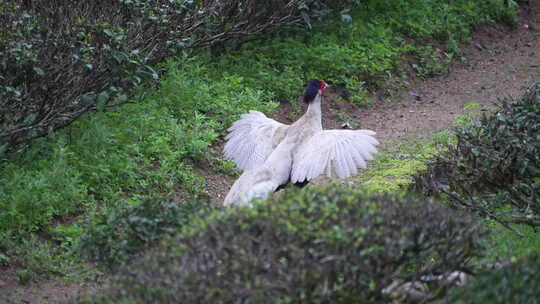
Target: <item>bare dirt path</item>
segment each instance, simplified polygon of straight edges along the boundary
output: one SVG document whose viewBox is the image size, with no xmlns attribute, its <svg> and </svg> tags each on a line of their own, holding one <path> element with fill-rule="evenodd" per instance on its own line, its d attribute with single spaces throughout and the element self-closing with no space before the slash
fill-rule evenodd
<svg viewBox="0 0 540 304">
<path fill-rule="evenodd" d="M 463 46 L 466 63 L 453 66 L 449 74 L 429 79 L 417 88 L 402 92 L 400 104 L 379 104 L 378 106 L 355 113 L 359 118 L 363 127 L 377 131 L 378 138 L 382 141 L 398 142 L 407 139 L 424 138 L 449 127 L 456 118 L 465 113 L 464 106 L 468 104 L 479 104 L 478 110 L 491 106 L 499 98 L 520 96 L 528 86 L 540 80 L 540 1 L 531 2 L 530 11 L 520 11 L 519 25 L 513 30 L 502 25 L 485 25 L 474 32 L 471 42 Z"/>
</svg>

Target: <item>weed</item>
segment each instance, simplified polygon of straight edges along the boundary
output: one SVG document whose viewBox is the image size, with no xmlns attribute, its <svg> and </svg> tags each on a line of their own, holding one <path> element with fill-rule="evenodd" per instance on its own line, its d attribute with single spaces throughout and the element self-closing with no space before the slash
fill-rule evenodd
<svg viewBox="0 0 540 304">
<path fill-rule="evenodd" d="M 407 142 L 391 148 L 392 152 L 381 152 L 377 154 L 370 168 L 360 176 L 356 178 L 356 182 L 360 185 L 360 189 L 368 191 L 383 192 L 401 192 L 406 191 L 409 185 L 414 181 L 412 175 L 420 171 L 425 169 L 426 165 L 425 163 L 428 158 L 439 151 L 435 140 L 431 140 L 423 143 L 417 143 Z"/>
<path fill-rule="evenodd" d="M 346 126 L 347 128 L 354 129 L 358 129 L 361 127 L 359 122 L 354 119 L 351 117 L 349 115 L 346 111 L 341 110 L 337 110 L 336 113 L 337 119 L 342 122 L 343 126 Z"/>
<path fill-rule="evenodd" d="M 67 253 L 61 254 L 60 251 L 49 242 L 45 241 L 40 241 L 34 236 L 30 236 L 30 238 L 23 241 L 19 248 L 15 248 L 16 260 L 21 267 L 16 271 L 19 280 L 22 284 L 26 284 L 48 278 L 54 275 L 60 274 L 65 268 Z"/>
<path fill-rule="evenodd" d="M 469 112 L 459 116 L 454 120 L 453 125 L 457 127 L 466 127 L 471 125 L 471 122 L 474 117 L 474 113 L 470 112 L 471 111 L 479 107 L 480 105 L 476 103 L 472 103 L 464 106 L 464 110 Z"/>
<path fill-rule="evenodd" d="M 456 142 L 456 139 L 453 133 L 449 130 L 444 130 L 442 131 L 437 133 L 433 135 L 432 140 L 434 145 L 438 147 L 442 146 L 446 146 Z"/>
<path fill-rule="evenodd" d="M 83 229 L 80 225 L 76 224 L 70 225 L 60 225 L 53 227 L 49 229 L 49 234 L 58 242 L 60 247 L 67 250 L 71 250 L 74 247 L 78 246 L 80 239 L 80 237 L 83 233 Z"/>
<path fill-rule="evenodd" d="M 413 63 L 412 66 L 418 76 L 425 79 L 426 78 L 437 75 L 441 75 L 447 72 L 447 68 L 450 62 L 452 61 L 453 55 L 447 53 L 443 53 L 440 49 L 436 48 L 435 49 L 431 46 L 427 46 L 418 48 L 417 53 L 418 59 L 418 63 Z"/>
<path fill-rule="evenodd" d="M 514 227 L 524 235 L 519 237 L 515 232 L 511 231 L 499 223 L 493 220 L 485 219 L 486 225 L 490 232 L 487 242 L 490 248 L 488 252 L 488 257 L 490 262 L 505 262 L 513 258 L 522 258 L 538 251 L 540 247 L 540 234 L 531 227 L 524 225 L 515 225 Z"/>
<path fill-rule="evenodd" d="M 469 111 L 469 110 L 473 110 L 479 107 L 480 105 L 476 103 L 470 103 L 472 104 L 468 104 L 464 106 L 464 110 Z"/>
<path fill-rule="evenodd" d="M 213 169 L 218 172 L 230 175 L 236 175 L 236 176 L 240 175 L 241 171 L 237 168 L 235 163 L 233 161 L 222 159 L 224 158 L 216 157 L 211 157 L 210 160 L 213 166 Z"/>
</svg>

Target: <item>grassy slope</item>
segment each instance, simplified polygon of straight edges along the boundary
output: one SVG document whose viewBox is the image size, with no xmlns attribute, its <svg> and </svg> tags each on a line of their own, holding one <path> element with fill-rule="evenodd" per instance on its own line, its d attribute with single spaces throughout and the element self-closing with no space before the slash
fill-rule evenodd
<svg viewBox="0 0 540 304">
<path fill-rule="evenodd" d="M 467 38 L 471 27 L 486 20 L 500 18 L 511 21 L 513 14 L 504 7 L 502 0 L 461 0 L 445 5 L 426 0 L 408 1 L 372 0 L 352 14 L 352 22 L 338 22 L 318 28 L 309 34 L 285 32 L 266 41 L 247 44 L 233 53 L 211 62 L 205 55 L 189 59 L 183 58 L 173 59 L 163 67 L 167 70 L 159 89 L 141 88 L 140 98 L 121 108 L 94 114 L 80 120 L 68 129 L 39 141 L 29 150 L 0 163 L 2 190 L 0 194 L 0 253 L 0 263 L 17 264 L 27 270 L 32 258 L 17 257 L 16 251 L 7 248 L 22 248 L 21 237 L 37 232 L 43 237 L 42 248 L 58 245 L 66 251 L 76 248 L 81 235 L 96 222 L 96 214 L 106 214 L 119 206 L 140 204 L 145 199 L 174 200 L 196 198 L 204 191 L 202 178 L 195 174 L 191 164 L 210 155 L 204 152 L 240 114 L 251 108 L 271 114 L 278 101 L 292 99 L 300 94 L 303 83 L 310 78 L 321 78 L 343 85 L 351 94 L 350 101 L 357 104 L 370 103 L 365 97 L 366 88 L 388 88 L 397 79 L 398 87 L 407 84 L 400 79 L 402 58 L 415 59 L 415 71 L 422 77 L 439 73 L 456 52 L 457 42 Z M 434 56 L 432 48 L 424 46 L 424 41 L 434 38 L 443 42 L 446 51 L 444 59 Z M 231 165 L 218 160 L 223 168 Z"/>
</svg>

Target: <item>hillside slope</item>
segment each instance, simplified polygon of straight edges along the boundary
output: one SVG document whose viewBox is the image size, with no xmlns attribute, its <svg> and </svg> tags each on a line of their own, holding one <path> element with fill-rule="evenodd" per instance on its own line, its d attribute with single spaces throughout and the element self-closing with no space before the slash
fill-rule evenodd
<svg viewBox="0 0 540 304">
<path fill-rule="evenodd" d="M 382 143 L 380 149 L 384 150 L 393 145 L 409 140 L 417 140 L 428 139 L 434 134 L 450 127 L 457 118 L 467 113 L 483 111 L 492 106 L 499 98 L 520 96 L 529 85 L 540 79 L 540 2 L 531 3 L 529 10 L 519 10 L 519 23 L 515 28 L 493 23 L 482 25 L 473 32 L 471 41 L 462 44 L 463 62 L 454 64 L 444 75 L 433 77 L 424 81 L 417 79 L 414 85 L 390 99 L 385 99 L 378 96 L 370 96 L 376 101 L 373 106 L 366 108 L 359 108 L 340 101 L 341 90 L 334 88 L 327 91 L 323 105 L 323 128 L 342 128 L 344 123 L 376 131 L 377 137 Z M 216 173 L 203 164 L 197 171 L 206 178 L 206 186 L 209 192 L 209 197 L 215 205 L 221 203 L 235 179 L 229 175 Z M 290 103 L 281 103 L 274 118 L 280 122 L 291 123 L 297 117 L 291 117 L 292 107 Z M 464 107 L 472 104 L 474 109 L 470 110 Z"/>
<path fill-rule="evenodd" d="M 379 96 L 371 96 L 376 103 L 370 108 L 357 108 L 339 100 L 340 90 L 329 91 L 324 106 L 323 125 L 327 128 L 341 128 L 345 122 L 377 131 L 379 139 L 383 142 L 382 149 L 406 140 L 427 138 L 434 133 L 449 127 L 456 117 L 468 112 L 463 107 L 468 104 L 479 104 L 477 111 L 487 108 L 500 97 L 520 95 L 526 86 L 540 79 L 540 3 L 532 0 L 530 11 L 520 11 L 519 22 L 515 30 L 499 24 L 488 24 L 476 29 L 470 42 L 463 46 L 465 62 L 454 64 L 446 75 L 439 76 L 423 81 L 419 79 L 409 88 L 392 97 L 390 102 Z M 34 303 L 55 303 L 69 294 L 88 289 L 88 285 L 73 284 L 50 280 L 28 288 L 17 284 L 17 275 L 10 269 L 0 275 L 0 293 L 8 290 L 17 302 Z M 196 172 L 205 177 L 205 187 L 208 192 L 208 196 L 214 203 L 219 204 L 236 178 L 233 174 L 216 172 L 212 164 L 203 160 L 200 164 L 196 164 Z M 291 117 L 291 103 L 281 103 L 274 118 L 283 122 L 289 122 L 296 117 Z"/>
</svg>

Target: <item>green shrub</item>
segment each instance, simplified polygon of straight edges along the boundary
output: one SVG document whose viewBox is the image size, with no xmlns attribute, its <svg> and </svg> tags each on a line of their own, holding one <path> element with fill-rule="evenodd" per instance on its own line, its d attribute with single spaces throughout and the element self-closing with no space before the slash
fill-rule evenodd
<svg viewBox="0 0 540 304">
<path fill-rule="evenodd" d="M 447 298 L 440 302 L 443 303 L 462 304 L 469 303 L 479 303 L 502 304 L 513 303 L 517 304 L 536 303 L 540 303 L 540 290 L 538 287 L 540 284 L 540 253 L 534 253 L 534 254 L 505 266 L 500 269 L 484 273 L 475 278 L 469 283 L 465 287 L 457 289 Z"/>
<path fill-rule="evenodd" d="M 152 68 L 164 59 L 173 55 L 187 54 L 191 50 L 209 47 L 218 54 L 226 43 L 239 45 L 246 39 L 258 39 L 285 26 L 309 26 L 331 12 L 357 5 L 358 1 L 284 0 L 261 1 L 247 0 L 233 1 L 135 0 L 57 1 L 33 0 L 0 1 L 0 4 L 0 80 L 0 150 L 10 149 L 68 125 L 87 111 L 125 103 L 132 93 L 131 89 L 149 79 L 157 79 L 160 75 Z"/>
<path fill-rule="evenodd" d="M 515 24 L 515 5 L 509 3 L 515 1 L 497 0 L 482 0 L 478 1 L 460 0 L 450 2 L 444 1 L 416 0 L 373 0 L 367 1 L 369 8 L 373 11 L 387 11 L 388 22 L 400 32 L 412 38 L 419 39 L 429 39 L 433 37 L 443 40 L 453 40 L 458 41 L 469 38 L 471 27 L 495 19 L 501 19 L 511 24 Z"/>
<path fill-rule="evenodd" d="M 249 208 L 233 208 L 216 211 L 207 217 L 196 218 L 181 235 L 168 239 L 162 245 L 125 269 L 113 280 L 111 288 L 101 295 L 80 300 L 95 303 L 145 303 L 149 302 L 180 303 L 378 303 L 383 301 L 381 290 L 397 278 L 415 280 L 424 275 L 459 269 L 466 271 L 470 259 L 480 253 L 479 238 L 481 231 L 470 217 L 456 213 L 438 204 L 413 197 L 395 198 L 387 196 L 370 197 L 339 188 L 327 188 L 319 190 L 294 191 Z"/>
<path fill-rule="evenodd" d="M 197 202 L 169 202 L 152 199 L 146 199 L 136 205 L 128 206 L 121 206 L 114 208 L 104 208 L 94 217 L 81 238 L 78 250 L 82 256 L 92 261 L 96 261 L 107 267 L 113 269 L 133 259 L 135 255 L 139 254 L 165 236 L 175 234 L 188 222 L 190 218 L 211 209 L 208 204 Z"/>
<path fill-rule="evenodd" d="M 52 131 L 67 125 L 89 110 L 125 102 L 130 88 L 149 78 L 157 78 L 157 73 L 148 65 L 166 54 L 166 48 L 150 54 L 150 48 L 156 47 L 153 36 L 160 26 L 159 22 L 152 22 L 126 1 L 94 1 L 90 2 L 56 1 L 17 1 L 0 1 L 0 18 L 4 26 L 0 29 L 0 115 L 0 145 L 4 148 L 12 148 L 35 138 L 47 135 Z"/>
<path fill-rule="evenodd" d="M 345 96 L 348 100 L 360 105 L 370 104 L 365 97 L 367 90 L 374 90 L 391 84 L 393 79 L 399 79 L 403 77 L 400 66 L 405 64 L 404 59 L 411 59 L 418 74 L 424 77 L 443 73 L 458 51 L 457 44 L 469 38 L 471 27 L 487 21 L 501 18 L 503 12 L 514 13 L 514 8 L 509 8 L 500 0 L 485 0 L 481 1 L 461 0 L 457 1 L 405 0 L 362 0 L 359 6 L 347 13 L 352 19 L 334 20 L 308 33 L 300 33 L 289 31 L 279 32 L 265 42 L 246 43 L 239 49 L 221 57 L 214 64 L 215 70 L 223 75 L 240 75 L 251 88 L 272 92 L 279 101 L 291 101 L 299 95 L 302 86 L 308 78 L 322 79 L 346 89 Z M 424 46 L 427 40 L 436 38 L 440 47 Z"/>
<path fill-rule="evenodd" d="M 457 143 L 448 145 L 448 149 L 444 152 L 428 167 L 428 171 L 416 177 L 419 188 L 425 191 L 444 191 L 454 203 L 471 211 L 497 220 L 504 224 L 517 223 L 540 227 L 540 136 L 540 83 L 530 87 L 525 95 L 514 103 L 503 101 L 494 113 L 484 114 L 481 119 L 471 122 L 469 126 L 457 128 L 455 132 Z"/>
<path fill-rule="evenodd" d="M 279 98 L 292 99 L 306 79 L 320 78 L 343 85 L 349 92 L 352 102 L 365 103 L 365 86 L 376 87 L 391 77 L 404 53 L 413 52 L 419 57 L 417 67 L 420 76 L 439 73 L 445 63 L 453 57 L 452 52 L 444 53 L 441 58 L 405 42 L 404 35 L 422 40 L 435 37 L 452 46 L 467 38 L 471 26 L 497 18 L 511 18 L 515 11 L 514 1 L 496 0 L 459 0 L 449 4 L 444 1 L 417 0 L 413 1 L 305 0 L 240 1 L 126 0 L 81 2 L 75 1 L 16 0 L 0 2 L 0 22 L 5 25 L 0 31 L 0 151 L 10 149 L 68 125 L 87 111 L 125 103 L 132 94 L 132 87 L 159 76 L 153 67 L 164 59 L 173 55 L 201 53 L 200 48 L 210 47 L 214 54 L 221 54 L 225 48 L 236 49 L 247 41 L 266 39 L 281 29 L 286 36 L 300 39 L 279 44 L 281 38 L 272 41 L 267 52 L 258 48 L 237 59 L 242 67 L 253 66 L 249 74 L 242 77 L 255 79 L 258 84 L 254 90 L 273 85 Z M 308 28 L 329 16 L 335 16 L 338 11 L 342 19 L 314 36 L 296 35 L 290 26 Z"/>
</svg>

